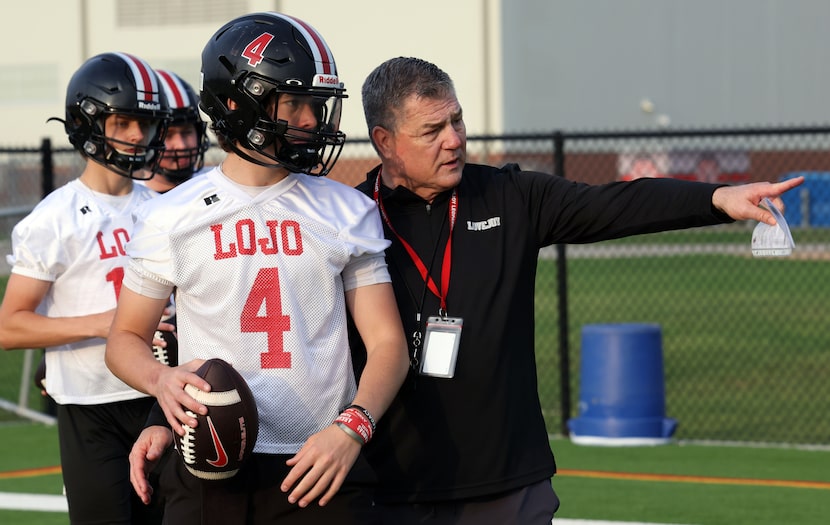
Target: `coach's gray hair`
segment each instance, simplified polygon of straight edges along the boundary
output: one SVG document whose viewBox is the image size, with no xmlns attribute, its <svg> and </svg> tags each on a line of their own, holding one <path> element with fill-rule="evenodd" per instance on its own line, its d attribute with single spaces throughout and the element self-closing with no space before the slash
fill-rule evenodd
<svg viewBox="0 0 830 525">
<path fill-rule="evenodd" d="M 455 88 L 449 75 L 432 63 L 421 59 L 409 57 L 398 57 L 386 61 L 373 70 L 366 79 L 362 87 L 362 96 L 365 120 L 371 137 L 371 131 L 376 125 L 391 131 L 397 130 L 396 109 L 402 108 L 406 99 L 412 95 L 425 98 L 436 99 L 455 95 Z"/>
</svg>

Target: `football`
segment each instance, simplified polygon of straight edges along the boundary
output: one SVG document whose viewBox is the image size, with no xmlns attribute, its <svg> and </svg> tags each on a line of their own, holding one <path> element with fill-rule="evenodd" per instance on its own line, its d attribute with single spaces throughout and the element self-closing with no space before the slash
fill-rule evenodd
<svg viewBox="0 0 830 525">
<path fill-rule="evenodd" d="M 175 435 L 176 448 L 188 471 L 196 477 L 206 480 L 222 480 L 234 476 L 251 454 L 258 434 L 258 412 L 253 396 L 244 378 L 228 363 L 220 359 L 209 359 L 195 373 L 211 384 L 211 392 L 205 392 L 187 384 L 184 391 L 208 408 L 208 413 L 204 416 L 187 412 L 199 422 L 195 428 L 184 425 L 185 436 Z"/>
<path fill-rule="evenodd" d="M 158 361 L 165 365 L 173 367 L 178 366 L 178 340 L 176 334 L 170 331 L 163 331 L 157 330 L 154 335 L 154 339 L 160 339 L 166 342 L 166 346 L 164 347 L 153 345 L 152 348 L 154 356 Z M 163 321 L 174 325 L 177 323 L 175 314 L 166 319 L 162 318 Z"/>
</svg>

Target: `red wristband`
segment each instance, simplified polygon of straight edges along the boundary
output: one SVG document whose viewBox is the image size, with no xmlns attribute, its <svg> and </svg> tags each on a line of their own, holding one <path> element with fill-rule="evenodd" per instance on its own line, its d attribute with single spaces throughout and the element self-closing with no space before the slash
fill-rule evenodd
<svg viewBox="0 0 830 525">
<path fill-rule="evenodd" d="M 355 408 L 349 408 L 341 412 L 333 423 L 344 426 L 355 433 L 363 440 L 363 444 L 368 443 L 372 436 L 372 427 L 368 418 L 359 410 Z"/>
</svg>

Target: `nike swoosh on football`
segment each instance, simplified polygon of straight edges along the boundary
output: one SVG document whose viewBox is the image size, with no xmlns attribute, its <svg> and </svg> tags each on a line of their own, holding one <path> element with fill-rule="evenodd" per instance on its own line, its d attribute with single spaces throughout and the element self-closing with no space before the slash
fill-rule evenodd
<svg viewBox="0 0 830 525">
<path fill-rule="evenodd" d="M 213 443 L 217 456 L 216 460 L 207 460 L 207 463 L 215 467 L 220 468 L 225 467 L 228 463 L 228 458 L 227 454 L 210 417 L 207 418 Z"/>
</svg>

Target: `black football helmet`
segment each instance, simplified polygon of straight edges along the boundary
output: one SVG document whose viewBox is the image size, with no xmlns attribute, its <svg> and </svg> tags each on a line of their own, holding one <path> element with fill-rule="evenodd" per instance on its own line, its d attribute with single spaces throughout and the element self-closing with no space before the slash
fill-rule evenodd
<svg viewBox="0 0 830 525">
<path fill-rule="evenodd" d="M 146 179 L 151 178 L 163 151 L 169 113 L 166 101 L 161 94 L 157 75 L 147 63 L 136 56 L 123 53 L 103 53 L 89 59 L 74 73 L 67 87 L 65 129 L 72 145 L 85 156 L 124 176 L 136 179 Z M 146 147 L 136 148 L 134 152 L 130 152 L 136 145 L 112 139 L 105 135 L 105 119 L 114 114 L 145 119 L 149 120 L 153 135 Z M 123 152 L 117 145 L 124 145 Z"/>
<path fill-rule="evenodd" d="M 160 165 L 156 172 L 162 174 L 173 183 L 178 184 L 191 178 L 193 174 L 201 170 L 204 164 L 204 156 L 210 145 L 208 136 L 206 132 L 206 122 L 202 120 L 198 108 L 198 98 L 192 86 L 172 71 L 161 69 L 156 69 L 170 112 L 169 126 L 191 125 L 195 128 L 197 136 L 197 147 L 174 150 L 167 149 L 163 155 L 164 159 L 170 159 L 176 164 L 176 168 L 167 168 Z"/>
<path fill-rule="evenodd" d="M 264 166 L 281 166 L 291 171 L 325 176 L 335 164 L 345 142 L 345 135 L 339 128 L 343 99 L 347 97 L 343 83 L 339 80 L 333 56 L 321 35 L 304 21 L 280 13 L 268 12 L 242 16 L 226 24 L 213 35 L 203 50 L 200 107 L 212 120 L 214 130 L 230 149 L 247 160 Z M 318 120 L 316 128 L 311 130 L 290 126 L 285 120 L 274 120 L 273 104 L 282 93 L 311 98 Z M 253 158 L 247 151 L 256 151 L 274 163 Z M 235 103 L 234 109 L 229 108 L 229 100 Z"/>
</svg>

